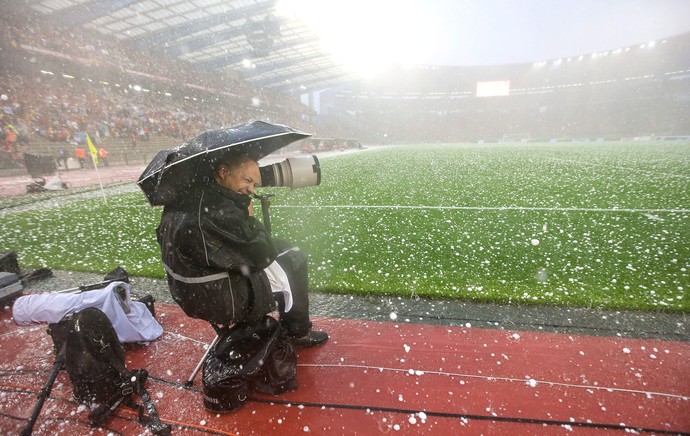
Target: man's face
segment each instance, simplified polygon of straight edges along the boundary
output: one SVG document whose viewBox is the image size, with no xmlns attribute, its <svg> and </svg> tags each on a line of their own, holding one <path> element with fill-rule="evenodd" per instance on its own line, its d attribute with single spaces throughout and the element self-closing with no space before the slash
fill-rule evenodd
<svg viewBox="0 0 690 436">
<path fill-rule="evenodd" d="M 232 171 L 223 166 L 219 169 L 217 180 L 220 185 L 235 192 L 247 195 L 254 195 L 255 189 L 260 184 L 260 172 L 257 162 L 250 160 L 246 160 Z"/>
</svg>

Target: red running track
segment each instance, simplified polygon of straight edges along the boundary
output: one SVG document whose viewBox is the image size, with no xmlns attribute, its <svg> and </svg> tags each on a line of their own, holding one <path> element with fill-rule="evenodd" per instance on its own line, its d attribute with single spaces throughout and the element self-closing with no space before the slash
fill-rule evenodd
<svg viewBox="0 0 690 436">
<path fill-rule="evenodd" d="M 135 183 L 145 168 L 144 166 L 112 166 L 108 167 L 99 167 L 98 173 L 94 168 L 79 169 L 75 169 L 67 171 L 58 171 L 61 181 L 68 185 L 68 193 L 70 188 L 79 188 L 89 186 L 99 186 L 99 181 L 104 185 L 121 182 L 130 182 Z M 0 177 L 0 197 L 4 197 L 17 196 L 27 194 L 27 186 L 34 180 L 28 173 L 24 175 Z"/>
<path fill-rule="evenodd" d="M 318 435 L 435 434 L 487 434 L 690 434 L 690 343 L 398 323 L 316 318 L 315 327 L 327 330 L 332 337 L 324 346 L 299 351 L 298 389 L 273 398 L 256 393 L 239 411 L 218 415 L 203 409 L 199 374 L 193 387 L 182 387 L 215 334 L 207 323 L 186 317 L 176 306 L 157 304 L 157 316 L 166 331 L 161 338 L 146 346 L 128 346 L 128 368 L 147 368 L 151 376 L 147 385 L 163 421 L 173 424 L 173 434 L 314 434 Z M 51 343 L 44 326 L 18 327 L 12 322 L 10 309 L 0 310 L 0 434 L 16 434 L 24 427 L 52 365 Z M 87 417 L 89 411 L 74 402 L 67 374 L 61 372 L 36 424 L 33 434 L 84 434 L 90 432 Z M 102 433 L 142 434 L 133 411 L 121 405 Z"/>
</svg>

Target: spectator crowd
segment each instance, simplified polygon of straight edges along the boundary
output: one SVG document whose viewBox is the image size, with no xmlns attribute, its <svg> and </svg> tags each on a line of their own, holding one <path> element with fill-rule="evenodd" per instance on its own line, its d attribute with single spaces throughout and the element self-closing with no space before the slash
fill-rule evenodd
<svg viewBox="0 0 690 436">
<path fill-rule="evenodd" d="M 166 136 L 183 141 L 205 130 L 260 119 L 286 124 L 314 133 L 318 127 L 307 121 L 313 112 L 296 98 L 274 94 L 262 89 L 256 89 L 242 80 L 229 80 L 211 72 L 201 72 L 176 60 L 164 58 L 153 53 L 133 49 L 116 41 L 107 41 L 83 29 L 67 26 L 55 26 L 35 18 L 7 14 L 0 17 L 0 42 L 5 57 L 13 61 L 0 66 L 0 124 L 4 155 L 20 161 L 22 149 L 35 140 L 59 142 L 83 142 L 84 133 L 88 133 L 96 145 L 109 138 L 125 139 L 133 149 L 153 135 Z M 84 72 L 83 77 L 50 70 L 53 66 Z M 132 86 L 144 73 L 149 83 L 140 87 Z M 174 72 L 174 77 L 161 76 L 161 71 Z M 108 80 L 109 71 L 118 79 Z"/>
</svg>

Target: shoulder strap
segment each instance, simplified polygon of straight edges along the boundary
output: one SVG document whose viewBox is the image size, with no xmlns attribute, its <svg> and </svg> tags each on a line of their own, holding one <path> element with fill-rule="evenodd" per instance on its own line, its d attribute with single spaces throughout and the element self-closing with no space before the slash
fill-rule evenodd
<svg viewBox="0 0 690 436">
<path fill-rule="evenodd" d="M 153 401 L 144 386 L 144 381 L 148 375 L 145 370 L 141 370 L 145 375 L 142 377 L 137 377 L 137 380 L 143 380 L 139 383 L 137 383 L 137 393 L 143 401 L 146 412 L 148 414 L 148 418 L 144 418 L 141 406 L 138 407 L 139 415 L 139 422 L 149 428 L 154 434 L 168 436 L 171 432 L 171 426 L 168 424 L 164 424 L 161 422 Z"/>
<path fill-rule="evenodd" d="M 157 435 L 167 436 L 171 434 L 171 426 L 161 422 L 153 401 L 144 386 L 146 380 L 149 374 L 144 370 L 136 370 L 131 372 L 131 378 L 121 386 L 120 390 L 115 394 L 104 404 L 100 406 L 89 414 L 89 418 L 94 426 L 100 426 L 105 423 L 118 406 L 123 403 L 132 409 L 137 410 L 139 423 L 149 428 L 151 432 Z M 132 394 L 136 392 L 145 404 L 143 406 L 135 402 L 132 398 Z"/>
<path fill-rule="evenodd" d="M 171 434 L 171 426 L 161 422 L 153 401 L 144 386 L 148 375 L 147 370 L 135 370 L 130 372 L 127 370 L 128 376 L 115 394 L 105 403 L 101 405 L 89 414 L 89 418 L 94 426 L 100 426 L 104 424 L 119 405 L 123 403 L 132 409 L 137 410 L 139 423 L 149 428 L 153 434 L 166 436 Z M 135 402 L 131 397 L 135 393 L 142 399 L 144 406 Z"/>
</svg>

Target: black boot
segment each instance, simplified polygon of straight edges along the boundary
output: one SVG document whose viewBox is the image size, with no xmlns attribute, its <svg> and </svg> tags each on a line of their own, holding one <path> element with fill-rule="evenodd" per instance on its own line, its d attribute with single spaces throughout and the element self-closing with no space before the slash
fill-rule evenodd
<svg viewBox="0 0 690 436">
<path fill-rule="evenodd" d="M 327 341 L 329 337 L 327 333 L 323 331 L 318 331 L 310 330 L 306 335 L 299 337 L 289 337 L 290 341 L 295 349 L 299 349 L 312 347 L 323 343 Z"/>
</svg>

